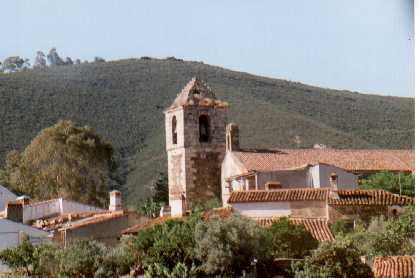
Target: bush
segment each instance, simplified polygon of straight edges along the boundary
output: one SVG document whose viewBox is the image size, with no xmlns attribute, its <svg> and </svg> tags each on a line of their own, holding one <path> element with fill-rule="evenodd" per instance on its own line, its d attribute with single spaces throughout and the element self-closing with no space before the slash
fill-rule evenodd
<svg viewBox="0 0 419 278">
<path fill-rule="evenodd" d="M 145 271 L 147 270 L 151 273 L 155 270 L 156 264 L 159 268 L 166 268 L 172 270 L 180 263 L 187 267 L 187 269 L 193 269 L 193 266 L 199 264 L 195 258 L 194 249 L 195 243 L 194 234 L 196 223 L 201 220 L 195 214 L 186 219 L 169 220 L 164 223 L 145 230 L 141 230 L 136 237 L 131 240 L 130 254 L 134 258 L 133 262 L 134 268 L 139 268 Z"/>
<path fill-rule="evenodd" d="M 251 266 L 251 262 L 257 259 L 258 265 L 263 266 L 270 262 L 271 258 L 270 245 L 270 236 L 267 230 L 260 227 L 253 221 L 237 216 L 233 216 L 225 220 L 216 219 L 207 223 L 203 222 L 198 223 L 195 231 L 196 251 L 197 258 L 202 262 L 202 268 L 205 273 L 209 275 L 214 275 L 227 276 L 239 273 L 243 270 L 250 270 Z"/>
<path fill-rule="evenodd" d="M 287 218 L 281 218 L 273 223 L 269 230 L 271 234 L 272 238 L 272 246 L 273 256 L 276 258 L 302 258 L 310 253 L 310 250 L 316 249 L 318 245 L 318 241 L 312 237 L 312 236 L 303 226 L 299 225 L 295 225 L 290 222 Z"/>
<path fill-rule="evenodd" d="M 322 277 L 326 278 L 331 277 L 368 277 L 368 278 L 372 277 L 372 272 L 369 266 L 361 261 L 360 257 L 361 255 L 358 249 L 353 244 L 342 241 L 337 241 L 333 242 L 325 242 L 320 245 L 318 249 L 314 250 L 311 256 L 305 258 L 303 262 L 299 262 L 292 264 L 292 270 L 294 274 L 294 277 L 301 278 Z"/>
</svg>

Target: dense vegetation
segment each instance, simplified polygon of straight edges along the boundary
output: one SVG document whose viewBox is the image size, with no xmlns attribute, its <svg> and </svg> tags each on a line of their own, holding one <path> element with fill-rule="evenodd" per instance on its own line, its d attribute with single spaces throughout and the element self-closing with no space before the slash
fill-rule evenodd
<svg viewBox="0 0 419 278">
<path fill-rule="evenodd" d="M 43 129 L 55 123 L 60 119 L 72 120 L 79 125 L 89 125 L 105 138 L 110 140 L 115 149 L 115 156 L 120 166 L 118 175 L 122 190 L 132 201 L 142 197 L 159 173 L 166 170 L 166 158 L 164 144 L 163 109 L 167 107 L 186 83 L 195 75 L 207 81 L 220 98 L 230 103 L 230 120 L 240 124 L 241 144 L 245 147 L 309 147 L 318 142 L 332 147 L 373 148 L 381 147 L 394 148 L 412 148 L 414 135 L 414 110 L 413 99 L 367 95 L 351 92 L 326 89 L 283 80 L 266 78 L 229 70 L 196 62 L 188 62 L 175 59 L 152 59 L 145 57 L 137 59 L 46 67 L 12 73 L 0 73 L 0 164 L 4 165 L 6 153 L 14 149 L 21 150 Z"/>
<path fill-rule="evenodd" d="M 391 172 L 381 172 L 368 176 L 367 178 L 360 180 L 360 187 L 364 189 L 382 189 L 386 190 L 395 194 L 405 195 L 414 197 L 415 193 L 415 179 L 413 174 L 399 173 L 396 174 Z"/>
<path fill-rule="evenodd" d="M 201 211 L 194 211 L 190 217 L 169 220 L 161 224 L 141 230 L 138 235 L 122 239 L 118 246 L 111 248 L 106 247 L 93 241 L 79 241 L 72 244 L 65 250 L 50 244 L 32 245 L 26 241 L 17 247 L 0 251 L 0 260 L 10 266 L 16 275 L 26 275 L 52 277 L 57 274 L 61 277 L 113 277 L 131 272 L 135 274 L 144 273 L 146 277 L 164 277 L 169 278 L 192 277 L 235 277 L 245 271 L 250 274 L 256 270 L 261 277 L 267 277 L 279 271 L 286 277 L 371 277 L 371 268 L 360 260 L 363 255 L 370 263 L 375 256 L 414 255 L 414 208 L 409 206 L 400 217 L 387 219 L 378 218 L 368 223 L 360 224 L 350 231 L 336 230 L 336 241 L 317 243 L 302 227 L 293 225 L 285 218 L 280 219 L 269 228 L 262 228 L 252 220 L 232 214 L 229 218 L 215 218 L 203 221 Z M 274 258 L 290 258 L 294 262 L 287 266 L 275 266 Z"/>
<path fill-rule="evenodd" d="M 42 130 L 22 152 L 13 151 L 8 154 L 4 170 L 0 169 L 0 182 L 16 192 L 27 195 L 36 200 L 43 200 L 60 197 L 103 207 L 107 202 L 107 196 L 111 183 L 112 155 L 112 146 L 103 140 L 90 127 L 77 127 L 70 121 L 61 121 L 53 126 Z"/>
</svg>

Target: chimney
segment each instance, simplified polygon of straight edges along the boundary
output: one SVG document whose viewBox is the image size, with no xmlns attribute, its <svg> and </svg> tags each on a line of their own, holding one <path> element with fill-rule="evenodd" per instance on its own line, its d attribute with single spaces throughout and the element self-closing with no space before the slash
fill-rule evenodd
<svg viewBox="0 0 419 278">
<path fill-rule="evenodd" d="M 333 190 L 337 190 L 338 188 L 338 175 L 336 173 L 332 173 L 330 176 L 330 185 Z"/>
<path fill-rule="evenodd" d="M 229 151 L 238 151 L 240 150 L 239 137 L 239 129 L 238 125 L 234 123 L 231 123 L 227 125 L 226 130 L 226 150 Z"/>
<path fill-rule="evenodd" d="M 109 211 L 115 211 L 122 210 L 121 192 L 117 190 L 114 190 L 109 193 L 110 197 Z"/>
</svg>

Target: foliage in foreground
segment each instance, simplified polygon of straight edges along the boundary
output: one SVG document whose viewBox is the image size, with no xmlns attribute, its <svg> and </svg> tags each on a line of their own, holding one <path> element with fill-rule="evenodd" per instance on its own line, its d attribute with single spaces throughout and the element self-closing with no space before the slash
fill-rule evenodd
<svg viewBox="0 0 419 278">
<path fill-rule="evenodd" d="M 115 248 L 108 248 L 101 244 L 94 241 L 81 240 L 72 243 L 66 249 L 62 249 L 51 243 L 45 243 L 38 245 L 32 245 L 28 240 L 24 240 L 18 247 L 4 250 L 0 252 L 0 260 L 9 266 L 17 276 L 28 277 L 93 277 L 114 277 L 129 272 L 132 262 L 128 256 L 127 248 L 124 243 Z"/>
<path fill-rule="evenodd" d="M 371 271 L 367 265 L 361 262 L 361 255 L 371 260 L 373 256 L 414 254 L 414 207 L 408 207 L 400 217 L 387 219 L 381 218 L 374 219 L 367 228 L 361 228 L 348 232 L 342 232 L 336 235 L 336 241 L 318 244 L 302 227 L 293 225 L 286 219 L 281 219 L 267 229 L 260 227 L 250 219 L 234 215 L 226 219 L 216 218 L 203 221 L 201 213 L 198 209 L 188 217 L 170 220 L 150 228 L 142 230 L 137 235 L 124 239 L 118 247 L 109 248 L 93 241 L 77 241 L 65 249 L 60 249 L 51 244 L 32 245 L 27 241 L 15 248 L 0 252 L 0 259 L 10 266 L 15 272 L 24 275 L 51 277 L 57 274 L 67 277 L 109 277 L 125 274 L 132 269 L 149 277 L 164 277 L 168 278 L 217 276 L 231 277 L 245 271 L 250 273 L 253 269 L 252 262 L 257 262 L 257 271 L 265 276 L 269 275 L 274 258 L 281 257 L 303 259 L 293 265 L 289 270 L 296 277 L 370 277 Z"/>
<path fill-rule="evenodd" d="M 326 242 L 321 244 L 318 249 L 314 250 L 311 256 L 306 257 L 303 262 L 298 262 L 293 264 L 292 267 L 295 277 L 300 278 L 315 278 L 322 277 L 326 278 L 331 277 L 351 277 L 368 278 L 372 277 L 372 273 L 370 267 L 366 264 L 362 262 L 360 257 L 361 255 L 358 249 L 353 244 L 337 241 L 333 242 Z"/>
<path fill-rule="evenodd" d="M 225 220 L 217 219 L 210 221 L 209 223 L 201 222 L 197 225 L 195 232 L 195 237 L 196 245 L 195 249 L 197 257 L 202 263 L 202 268 L 205 273 L 211 275 L 219 275 L 222 277 L 237 274 L 243 270 L 250 271 L 251 263 L 256 259 L 262 268 L 267 264 L 271 263 L 271 238 L 269 232 L 265 229 L 258 226 L 256 222 L 237 216 L 233 216 Z"/>
<path fill-rule="evenodd" d="M 359 249 L 361 253 L 369 259 L 371 259 L 376 256 L 387 256 L 410 255 L 414 255 L 414 234 L 415 228 L 414 211 L 414 207 L 412 206 L 406 208 L 404 213 L 398 217 L 394 217 L 387 220 L 382 217 L 379 217 L 372 220 L 367 229 L 362 228 L 359 230 L 345 234 L 339 234 L 336 240 L 352 242 Z"/>
<path fill-rule="evenodd" d="M 0 179 L 12 190 L 28 195 L 32 198 L 42 200 L 61 197 L 103 207 L 107 201 L 107 193 L 110 183 L 110 177 L 112 162 L 112 147 L 89 127 L 79 127 L 70 121 L 60 121 L 53 126 L 42 130 L 22 152 L 13 151 L 7 156 L 6 167 L 0 174 Z"/>
<path fill-rule="evenodd" d="M 287 218 L 281 218 L 277 221 L 275 221 L 269 229 L 272 236 L 272 246 L 273 254 L 275 258 L 294 258 L 299 259 L 305 256 L 309 255 L 310 250 L 316 249 L 318 245 L 318 241 L 312 237 L 312 235 L 301 225 L 295 225 L 290 222 Z"/>
</svg>

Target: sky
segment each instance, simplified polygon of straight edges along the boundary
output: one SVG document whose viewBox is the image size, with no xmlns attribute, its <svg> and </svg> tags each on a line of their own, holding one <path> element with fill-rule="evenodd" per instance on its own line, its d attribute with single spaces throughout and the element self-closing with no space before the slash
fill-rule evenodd
<svg viewBox="0 0 419 278">
<path fill-rule="evenodd" d="M 237 0 L 222 1 L 218 0 L 197 1 L 125 0 L 4 0 L 0 2 L 3 26 L 0 30 L 0 60 L 16 55 L 33 59 L 37 50 L 47 51 L 55 46 L 60 56 L 90 60 L 97 56 L 110 60 L 148 56 L 159 58 L 173 56 L 187 60 L 202 61 L 209 64 L 263 76 L 285 79 L 328 88 L 352 90 L 364 93 L 414 97 L 414 37 L 413 0 Z"/>
</svg>

